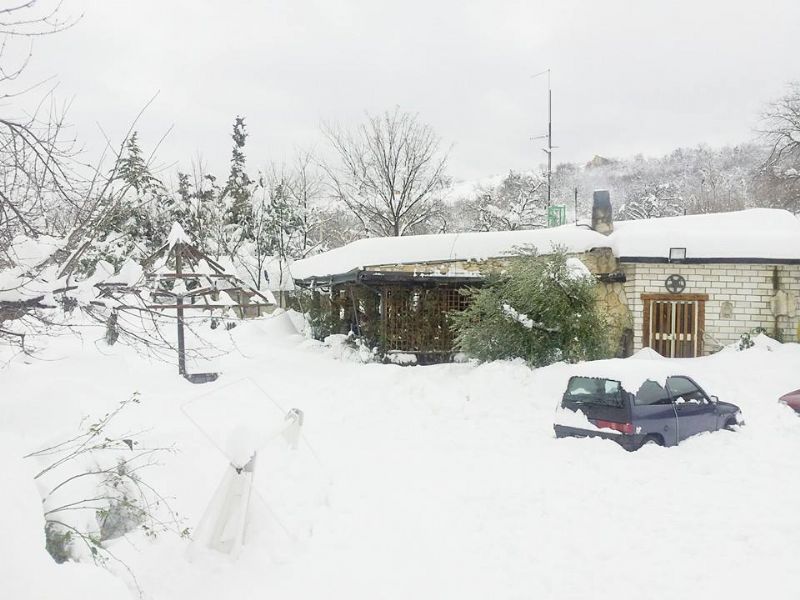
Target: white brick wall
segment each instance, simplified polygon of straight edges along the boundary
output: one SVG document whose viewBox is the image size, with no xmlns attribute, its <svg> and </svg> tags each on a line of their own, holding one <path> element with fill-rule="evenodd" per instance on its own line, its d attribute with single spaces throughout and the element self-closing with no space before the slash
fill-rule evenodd
<svg viewBox="0 0 800 600">
<path fill-rule="evenodd" d="M 686 281 L 684 293 L 708 294 L 709 298 L 705 308 L 705 330 L 704 343 L 705 353 L 710 353 L 719 347 L 739 340 L 740 335 L 757 327 L 766 327 L 769 335 L 773 335 L 775 323 L 770 306 L 770 301 L 774 295 L 772 277 L 774 268 L 778 269 L 781 289 L 793 292 L 796 298 L 800 297 L 800 265 L 790 265 L 674 264 L 622 263 L 627 279 L 625 289 L 633 319 L 634 333 L 634 351 L 641 349 L 643 338 L 643 302 L 640 295 L 648 293 L 669 293 L 663 284 L 670 274 L 682 275 Z M 780 319 L 779 325 L 784 341 L 798 342 L 798 316 Z M 732 315 L 730 319 L 722 317 L 723 304 L 726 300 L 732 304 Z"/>
</svg>

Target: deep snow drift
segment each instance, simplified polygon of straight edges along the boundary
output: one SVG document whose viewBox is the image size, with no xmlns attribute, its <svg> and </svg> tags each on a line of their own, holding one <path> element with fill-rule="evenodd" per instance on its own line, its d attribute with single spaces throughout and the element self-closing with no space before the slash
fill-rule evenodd
<svg viewBox="0 0 800 600">
<path fill-rule="evenodd" d="M 553 414 L 569 375 L 584 367 L 559 364 L 534 371 L 517 362 L 409 367 L 359 363 L 335 357 L 332 350 L 294 333 L 285 315 L 208 333 L 227 351 L 217 362 L 223 374 L 217 382 L 194 386 L 177 377 L 174 366 L 145 359 L 123 346 L 105 347 L 101 330 L 87 327 L 82 336 L 55 339 L 37 360 L 15 358 L 0 373 L 0 429 L 4 490 L 0 497 L 0 589 L 6 598 L 54 598 L 44 582 L 86 598 L 122 597 L 106 572 L 89 565 L 53 565 L 44 552 L 30 465 L 21 463 L 18 456 L 75 432 L 83 416 L 100 414 L 138 390 L 142 401 L 126 415 L 127 425 L 158 446 L 174 444 L 177 450 L 143 475 L 166 496 L 194 529 L 229 465 L 224 446 L 195 426 L 181 408 L 201 419 L 199 407 L 216 403 L 229 422 L 249 426 L 262 420 L 253 413 L 297 407 L 305 411 L 304 442 L 296 451 L 269 444 L 260 452 L 246 543 L 238 561 L 212 551 L 188 554 L 189 540 L 165 534 L 153 539 L 137 533 L 111 542 L 111 550 L 132 569 L 145 597 L 160 600 L 238 598 L 397 598 L 593 598 L 796 598 L 796 558 L 800 550 L 797 462 L 800 451 L 800 419 L 776 401 L 781 394 L 800 387 L 800 346 L 783 345 L 668 362 L 676 369 L 696 378 L 708 392 L 742 407 L 747 424 L 741 431 L 700 435 L 671 450 L 652 446 L 631 454 L 609 441 L 553 438 Z M 643 352 L 614 366 L 637 375 L 663 361 Z M 124 569 L 110 565 L 116 575 L 133 586 Z"/>
</svg>

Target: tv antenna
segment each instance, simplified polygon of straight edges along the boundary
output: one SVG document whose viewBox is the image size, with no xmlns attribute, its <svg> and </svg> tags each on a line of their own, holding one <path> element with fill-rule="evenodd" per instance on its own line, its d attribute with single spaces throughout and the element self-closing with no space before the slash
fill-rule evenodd
<svg viewBox="0 0 800 600">
<path fill-rule="evenodd" d="M 551 72 L 549 68 L 548 69 L 535 74 L 530 77 L 535 78 L 545 74 L 547 75 L 548 93 L 548 125 L 547 134 L 531 138 L 535 140 L 542 139 L 547 139 L 547 146 L 541 149 L 547 154 L 547 207 L 551 207 L 551 190 L 552 168 L 552 150 L 558 147 L 552 146 L 552 93 L 550 77 Z"/>
</svg>

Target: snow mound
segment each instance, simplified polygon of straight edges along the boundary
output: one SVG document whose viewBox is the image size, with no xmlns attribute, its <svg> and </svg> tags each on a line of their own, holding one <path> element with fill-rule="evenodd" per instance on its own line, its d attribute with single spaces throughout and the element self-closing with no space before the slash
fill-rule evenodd
<svg viewBox="0 0 800 600">
<path fill-rule="evenodd" d="M 0 433 L 0 470 L 3 474 L 3 491 L 0 495 L 0 529 L 3 533 L 0 548 L 0 565 L 7 576 L 2 577 L 2 597 L 12 599 L 34 599 L 84 600 L 88 598 L 133 598 L 123 582 L 107 571 L 94 565 L 70 562 L 57 565 L 45 549 L 44 518 L 42 511 L 42 501 L 36 489 L 29 465 L 20 458 L 22 444 L 10 435 Z"/>
<path fill-rule="evenodd" d="M 752 346 L 745 348 L 740 348 L 740 342 L 738 341 L 725 346 L 722 350 L 723 352 L 742 351 L 755 349 L 773 352 L 781 350 L 785 345 L 763 333 L 758 334 L 750 338 Z"/>
<path fill-rule="evenodd" d="M 334 334 L 324 338 L 323 345 L 328 348 L 334 357 L 344 361 L 359 363 L 370 363 L 376 361 L 376 354 L 375 350 L 368 347 L 360 340 L 351 334 Z"/>
<path fill-rule="evenodd" d="M 298 335 L 299 331 L 295 322 L 296 318 L 289 312 L 278 309 L 270 317 L 261 321 L 261 330 L 277 338 L 287 336 Z"/>
<path fill-rule="evenodd" d="M 656 351 L 649 347 L 644 347 L 630 356 L 629 359 L 640 360 L 662 360 L 665 358 Z"/>
</svg>

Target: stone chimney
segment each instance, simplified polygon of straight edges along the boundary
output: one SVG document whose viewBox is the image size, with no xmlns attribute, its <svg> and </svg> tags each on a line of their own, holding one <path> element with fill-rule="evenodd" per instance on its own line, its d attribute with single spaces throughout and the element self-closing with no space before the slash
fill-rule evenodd
<svg viewBox="0 0 800 600">
<path fill-rule="evenodd" d="M 592 221 L 591 225 L 594 230 L 605 235 L 608 235 L 613 232 L 613 220 L 612 207 L 610 199 L 610 193 L 606 190 L 596 190 L 593 194 Z"/>
</svg>

